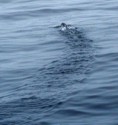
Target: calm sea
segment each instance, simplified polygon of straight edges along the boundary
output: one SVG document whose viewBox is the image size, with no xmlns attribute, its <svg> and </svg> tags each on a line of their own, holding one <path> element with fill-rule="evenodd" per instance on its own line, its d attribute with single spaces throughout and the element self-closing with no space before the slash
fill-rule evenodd
<svg viewBox="0 0 118 125">
<path fill-rule="evenodd" d="M 0 125 L 118 125 L 118 0 L 51 0 L 0 0 Z M 63 22 L 78 28 L 79 31 L 70 33 L 68 30 L 67 33 L 63 33 L 57 28 L 53 27 L 58 26 Z"/>
</svg>

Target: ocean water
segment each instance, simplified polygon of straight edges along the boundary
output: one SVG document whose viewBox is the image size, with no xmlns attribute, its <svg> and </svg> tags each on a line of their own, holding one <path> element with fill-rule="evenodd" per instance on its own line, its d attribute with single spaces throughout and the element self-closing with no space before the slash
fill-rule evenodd
<svg viewBox="0 0 118 125">
<path fill-rule="evenodd" d="M 66 0 L 62 1 L 52 0 L 10 0 L 0 0 L 0 125 L 118 125 L 118 11 L 118 0 Z M 63 22 L 72 25 L 75 29 L 64 32 L 54 26 L 58 26 Z"/>
</svg>

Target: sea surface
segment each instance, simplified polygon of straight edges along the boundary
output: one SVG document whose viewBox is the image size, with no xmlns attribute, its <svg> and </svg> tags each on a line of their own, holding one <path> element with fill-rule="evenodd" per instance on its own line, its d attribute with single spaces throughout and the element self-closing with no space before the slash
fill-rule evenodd
<svg viewBox="0 0 118 125">
<path fill-rule="evenodd" d="M 118 0 L 0 0 L 0 125 L 118 125 Z M 63 22 L 75 27 L 71 33 L 70 29 L 65 32 L 60 30 L 59 25 Z"/>
</svg>

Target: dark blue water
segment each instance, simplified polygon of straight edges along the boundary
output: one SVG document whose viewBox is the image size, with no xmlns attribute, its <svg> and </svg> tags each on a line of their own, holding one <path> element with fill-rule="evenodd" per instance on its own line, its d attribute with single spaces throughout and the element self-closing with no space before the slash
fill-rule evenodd
<svg viewBox="0 0 118 125">
<path fill-rule="evenodd" d="M 36 1 L 28 0 L 0 0 L 0 125 L 118 125 L 118 11 L 118 0 L 66 0 L 62 1 L 52 0 Z M 68 30 L 64 32 L 59 29 L 54 27 L 59 25 L 64 22 L 78 28 L 79 29 Z"/>
</svg>

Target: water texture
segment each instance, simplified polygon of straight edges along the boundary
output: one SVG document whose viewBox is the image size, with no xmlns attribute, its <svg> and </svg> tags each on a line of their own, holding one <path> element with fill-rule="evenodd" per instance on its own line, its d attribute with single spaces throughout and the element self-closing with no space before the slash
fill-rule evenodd
<svg viewBox="0 0 118 125">
<path fill-rule="evenodd" d="M 66 0 L 62 1 L 52 0 L 36 1 L 26 0 L 0 0 L 0 125 L 118 125 L 118 62 L 118 13 L 117 15 L 118 7 L 118 0 Z M 70 24 L 75 28 L 64 31 L 61 31 L 59 27 L 55 28 L 63 22 Z"/>
</svg>

